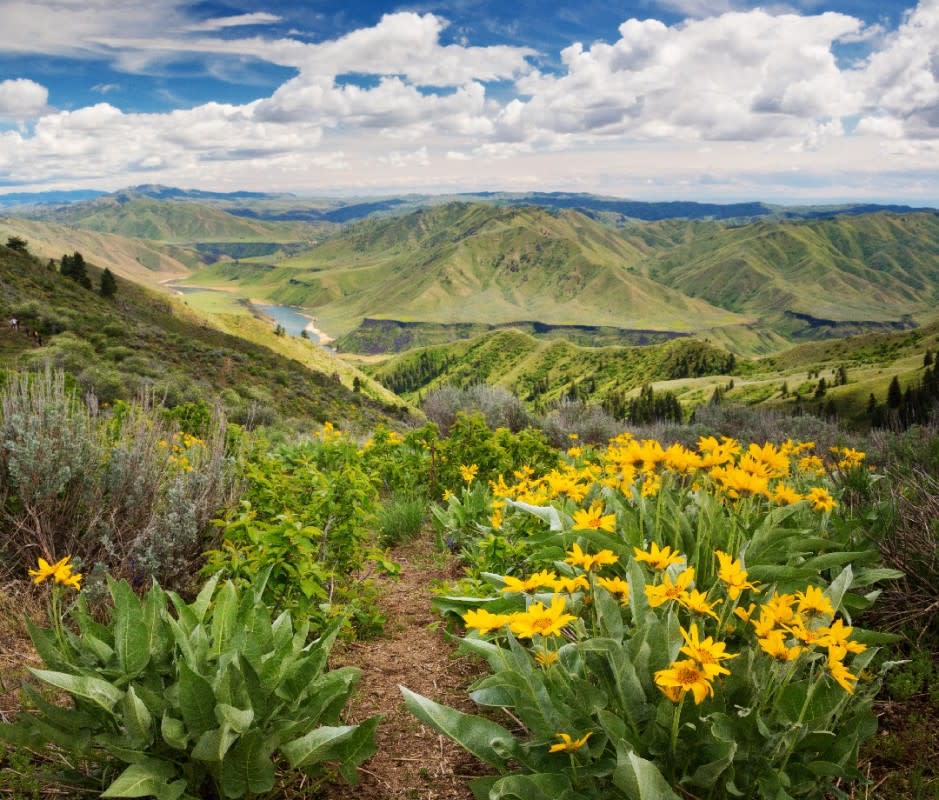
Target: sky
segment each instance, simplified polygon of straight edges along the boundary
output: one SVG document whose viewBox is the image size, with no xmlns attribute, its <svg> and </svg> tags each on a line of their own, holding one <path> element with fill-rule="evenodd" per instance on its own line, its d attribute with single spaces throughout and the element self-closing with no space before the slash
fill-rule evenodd
<svg viewBox="0 0 939 800">
<path fill-rule="evenodd" d="M 0 0 L 0 193 L 88 188 L 111 191 L 144 183 L 217 191 L 248 190 L 331 196 L 488 191 L 579 191 L 641 200 L 762 201 L 786 203 L 892 202 L 939 207 L 939 0 L 910 4 L 888 0 L 788 0 L 760 5 L 744 0 L 579 0 L 461 0 L 403 3 L 326 0 Z"/>
</svg>

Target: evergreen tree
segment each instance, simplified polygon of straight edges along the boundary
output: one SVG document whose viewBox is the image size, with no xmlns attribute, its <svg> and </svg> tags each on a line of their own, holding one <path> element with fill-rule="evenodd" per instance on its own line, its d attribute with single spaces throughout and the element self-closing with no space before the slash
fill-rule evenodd
<svg viewBox="0 0 939 800">
<path fill-rule="evenodd" d="M 827 391 L 827 384 L 825 378 L 821 377 L 816 388 L 814 396 L 817 399 L 824 397 Z"/>
<path fill-rule="evenodd" d="M 92 286 L 91 281 L 87 274 L 87 269 L 82 253 L 75 251 L 72 256 L 63 255 L 61 261 L 61 266 L 60 271 L 62 275 L 70 278 L 86 288 L 91 290 Z"/>
<path fill-rule="evenodd" d="M 117 285 L 116 280 L 112 272 L 107 268 L 105 268 L 100 277 L 100 294 L 102 297 L 109 298 L 113 297 L 117 291 Z"/>
<path fill-rule="evenodd" d="M 898 377 L 894 376 L 888 388 L 886 402 L 889 409 L 899 409 L 902 403 L 903 397 L 901 388 L 899 382 Z"/>
<path fill-rule="evenodd" d="M 11 236 L 7 238 L 6 247 L 17 252 L 24 253 L 24 254 L 28 252 L 28 241 L 18 236 Z"/>
<path fill-rule="evenodd" d="M 929 368 L 933 363 L 933 354 L 928 348 L 925 352 L 923 362 L 923 366 Z"/>
</svg>

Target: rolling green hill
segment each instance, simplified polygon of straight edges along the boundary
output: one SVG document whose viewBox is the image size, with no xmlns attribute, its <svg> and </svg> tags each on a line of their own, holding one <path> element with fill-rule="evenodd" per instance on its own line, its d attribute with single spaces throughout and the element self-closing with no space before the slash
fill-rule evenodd
<svg viewBox="0 0 939 800">
<path fill-rule="evenodd" d="M 706 375 L 728 374 L 734 367 L 736 360 L 729 352 L 693 339 L 683 339 L 646 347 L 582 347 L 563 340 L 540 340 L 518 330 L 505 330 L 485 334 L 469 341 L 407 352 L 365 369 L 390 388 L 409 400 L 447 383 L 464 386 L 481 383 L 504 386 L 531 405 L 546 404 L 572 394 L 601 404 L 615 393 L 624 394 L 651 382 Z"/>
<path fill-rule="evenodd" d="M 866 322 L 870 329 L 910 326 L 909 315 L 930 310 L 939 295 L 939 214 L 923 213 L 901 215 L 880 214 L 802 222 L 761 223 L 740 227 L 716 227 L 652 258 L 646 265 L 648 275 L 685 293 L 738 313 L 756 315 L 783 335 L 814 337 L 824 328 L 830 334 L 842 325 L 852 333 L 863 332 Z"/>
<path fill-rule="evenodd" d="M 321 367 L 315 369 L 298 357 L 288 357 L 261 343 L 256 330 L 251 336 L 254 341 L 218 330 L 176 300 L 118 277 L 118 294 L 109 300 L 52 270 L 45 261 L 0 245 L 0 319 L 5 320 L 0 333 L 0 370 L 60 368 L 73 375 L 80 388 L 93 391 L 105 402 L 132 397 L 144 389 L 171 406 L 182 402 L 219 399 L 235 422 L 263 422 L 277 417 L 300 418 L 310 421 L 341 420 L 365 426 L 408 414 L 400 404 L 372 399 L 365 391 L 354 393 L 339 378 L 340 367 L 323 351 Z M 19 320 L 20 330 L 12 331 L 6 323 L 13 316 Z M 88 269 L 96 288 L 99 271 L 92 267 Z"/>
<path fill-rule="evenodd" d="M 237 216 L 205 203 L 171 200 L 158 200 L 131 192 L 119 192 L 81 203 L 34 211 L 31 217 L 89 230 L 148 240 L 177 243 L 214 242 L 305 242 L 310 245 L 317 237 L 316 229 L 307 223 L 297 222 L 271 222 Z"/>
<path fill-rule="evenodd" d="M 388 220 L 361 222 L 304 254 L 280 262 L 275 269 L 221 263 L 200 271 L 192 280 L 209 285 L 236 282 L 251 295 L 267 297 L 279 303 L 312 306 L 324 329 L 337 336 L 354 329 L 364 317 L 435 322 L 501 324 L 530 320 L 557 325 L 587 324 L 632 329 L 656 329 L 689 332 L 702 325 L 709 327 L 749 322 L 749 318 L 717 308 L 703 300 L 690 298 L 642 274 L 637 267 L 662 240 L 684 239 L 689 223 L 672 223 L 631 239 L 574 211 L 552 214 L 537 208 L 508 208 L 454 203 Z"/>
</svg>

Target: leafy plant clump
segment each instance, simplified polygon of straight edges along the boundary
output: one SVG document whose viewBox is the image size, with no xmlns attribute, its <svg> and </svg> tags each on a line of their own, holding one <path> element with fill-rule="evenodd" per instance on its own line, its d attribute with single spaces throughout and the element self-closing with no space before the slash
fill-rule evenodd
<svg viewBox="0 0 939 800">
<path fill-rule="evenodd" d="M 336 621 L 317 640 L 309 641 L 307 623 L 295 628 L 288 611 L 273 619 L 263 600 L 265 574 L 252 590 L 241 591 L 232 583 L 210 578 L 192 604 L 154 584 L 141 600 L 125 581 L 108 581 L 113 606 L 107 622 L 97 622 L 81 596 L 65 619 L 53 602 L 52 629 L 30 626 L 30 636 L 46 668 L 29 670 L 46 687 L 69 698 L 67 707 L 51 702 L 48 693 L 26 683 L 23 691 L 33 709 L 19 714 L 16 722 L 0 725 L 0 739 L 37 749 L 53 747 L 62 766 L 60 778 L 73 780 L 83 773 L 85 787 L 103 790 L 102 797 L 233 798 L 270 795 L 276 785 L 278 764 L 282 762 L 320 781 L 331 763 L 350 784 L 357 781 L 357 765 L 373 753 L 377 716 L 359 725 L 340 725 L 340 714 L 360 675 L 354 667 L 326 671 L 327 657 L 340 625 Z M 36 576 L 57 576 L 58 565 L 41 567 Z M 53 599 L 59 598 L 60 580 L 55 577 Z"/>
<path fill-rule="evenodd" d="M 459 615 L 469 630 L 462 647 L 487 659 L 491 672 L 471 685 L 470 696 L 483 709 L 504 709 L 513 723 L 508 729 L 486 717 L 464 714 L 404 690 L 410 711 L 501 771 L 473 783 L 477 798 L 614 798 L 672 800 L 680 796 L 785 800 L 837 790 L 833 782 L 862 779 L 857 766 L 859 744 L 877 728 L 870 708 L 882 675 L 873 667 L 876 645 L 892 638 L 854 627 L 851 616 L 869 607 L 878 594 L 869 587 L 901 573 L 878 567 L 874 544 L 840 515 L 839 495 L 856 474 L 868 473 L 861 451 L 838 447 L 827 460 L 813 453 L 811 443 L 753 444 L 703 437 L 696 451 L 624 435 L 601 450 L 573 446 L 561 468 L 545 474 L 518 470 L 515 483 L 493 482 L 488 510 L 479 511 L 480 487 L 471 485 L 435 515 L 448 528 L 467 530 L 466 510 L 476 509 L 475 563 L 461 595 L 439 597 L 439 609 Z M 497 550 L 483 543 L 503 541 Z"/>
</svg>

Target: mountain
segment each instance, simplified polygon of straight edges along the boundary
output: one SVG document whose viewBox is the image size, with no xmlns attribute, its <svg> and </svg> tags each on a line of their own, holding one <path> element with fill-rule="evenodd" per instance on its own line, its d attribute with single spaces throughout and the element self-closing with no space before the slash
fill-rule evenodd
<svg viewBox="0 0 939 800">
<path fill-rule="evenodd" d="M 0 206 L 6 207 L 23 206 L 32 206 L 54 204 L 63 204 L 91 200 L 107 193 L 95 190 L 70 190 L 60 191 L 54 190 L 52 191 L 25 193 L 12 193 L 0 194 Z"/>
<path fill-rule="evenodd" d="M 402 216 L 356 223 L 308 252 L 279 262 L 274 268 L 221 262 L 199 272 L 193 281 L 207 284 L 236 282 L 250 295 L 267 297 L 279 303 L 314 307 L 325 329 L 335 336 L 354 329 L 365 317 L 455 323 L 507 324 L 526 319 L 552 325 L 587 325 L 688 332 L 703 324 L 709 327 L 749 322 L 748 318 L 683 295 L 647 277 L 636 268 L 660 240 L 684 240 L 686 223 L 633 240 L 576 212 L 549 213 L 540 208 L 501 208 L 478 204 L 453 203 Z"/>
<path fill-rule="evenodd" d="M 846 332 L 857 333 L 867 330 L 914 327 L 910 314 L 930 312 L 939 296 L 939 213 L 878 214 L 796 222 L 760 222 L 752 225 L 715 227 L 649 259 L 643 266 L 647 275 L 684 293 L 736 313 L 755 316 L 785 335 L 818 338 L 825 329 L 830 333 L 842 326 Z"/>
<path fill-rule="evenodd" d="M 725 350 L 696 340 L 678 340 L 646 347 L 582 347 L 563 340 L 539 340 L 516 329 L 488 333 L 468 341 L 410 351 L 365 369 L 382 383 L 405 398 L 413 399 L 443 385 L 467 386 L 478 383 L 504 386 L 529 404 L 546 404 L 572 395 L 597 403 L 606 402 L 650 382 L 729 373 L 734 367 L 737 358 Z"/>
<path fill-rule="evenodd" d="M 252 241 L 257 242 L 313 242 L 316 237 L 315 232 L 307 225 L 300 223 L 269 222 L 238 217 L 208 204 L 181 200 L 157 200 L 127 191 L 103 196 L 87 202 L 73 204 L 49 210 L 37 210 L 28 216 L 45 221 L 51 221 L 79 228 L 131 237 L 175 243 Z"/>
<path fill-rule="evenodd" d="M 218 330 L 204 317 L 193 313 L 180 302 L 118 277 L 116 295 L 108 300 L 61 274 L 41 259 L 0 245 L 0 319 L 5 320 L 0 334 L 0 370 L 60 368 L 72 374 L 81 389 L 94 391 L 103 403 L 131 398 L 144 389 L 170 406 L 189 401 L 222 402 L 233 422 L 266 422 L 281 416 L 317 421 L 344 420 L 364 427 L 408 415 L 403 405 L 371 398 L 367 390 L 370 381 L 362 377 L 363 391 L 354 392 L 337 377 L 341 367 L 324 351 L 317 351 L 323 367 L 314 369 L 302 360 L 276 352 L 279 341 L 267 326 L 271 346 Z M 88 266 L 93 285 L 98 287 L 99 269 Z M 19 331 L 10 330 L 5 321 L 14 317 L 19 320 Z M 86 260 L 93 263 L 94 255 L 86 252 Z"/>
</svg>

